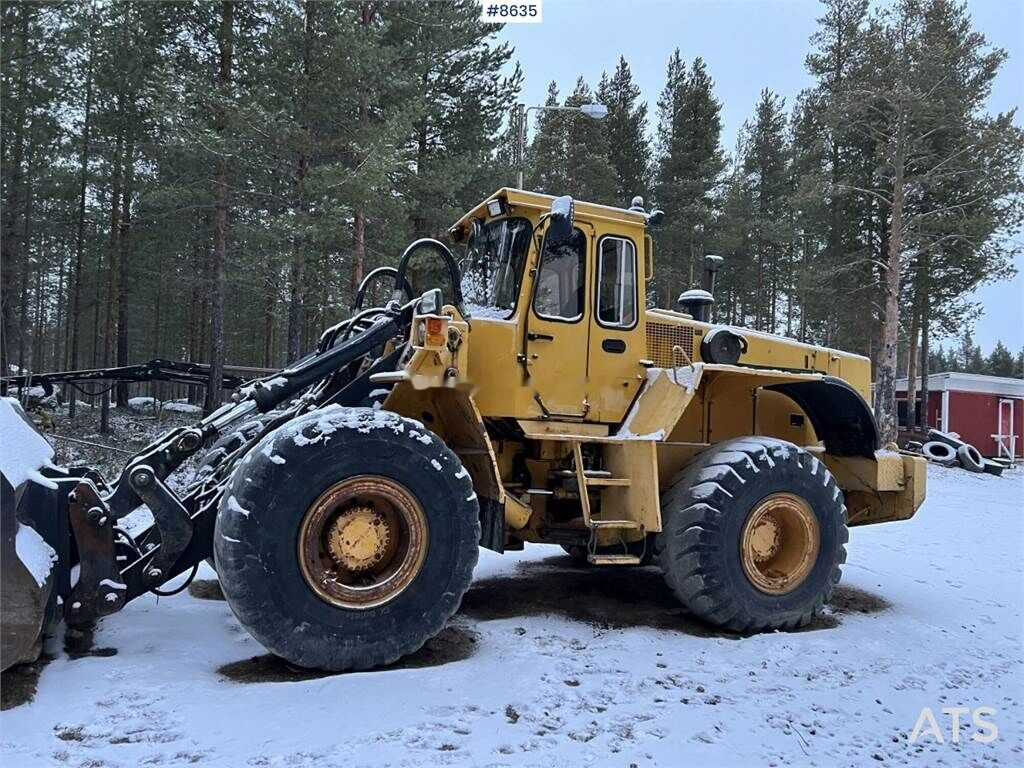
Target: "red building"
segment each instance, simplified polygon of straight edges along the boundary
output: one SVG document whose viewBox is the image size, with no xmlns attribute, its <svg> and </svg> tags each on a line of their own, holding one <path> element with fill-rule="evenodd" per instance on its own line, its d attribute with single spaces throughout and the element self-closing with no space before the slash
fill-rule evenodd
<svg viewBox="0 0 1024 768">
<path fill-rule="evenodd" d="M 929 394 L 927 408 L 929 427 L 958 433 L 963 440 L 973 445 L 986 457 L 1020 458 L 1024 452 L 1024 379 L 1009 378 L 954 372 L 932 374 L 928 378 Z M 896 380 L 896 394 L 901 426 L 905 426 L 907 410 L 907 378 Z M 920 416 L 922 405 L 918 390 L 916 408 Z"/>
</svg>

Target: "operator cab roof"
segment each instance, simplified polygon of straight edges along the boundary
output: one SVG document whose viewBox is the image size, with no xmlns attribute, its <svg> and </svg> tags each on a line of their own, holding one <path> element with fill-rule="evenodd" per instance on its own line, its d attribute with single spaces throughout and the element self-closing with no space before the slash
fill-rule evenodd
<svg viewBox="0 0 1024 768">
<path fill-rule="evenodd" d="M 542 213 L 550 211 L 555 196 L 506 187 L 498 190 L 461 217 L 448 231 L 453 241 L 460 242 L 471 229 L 470 222 L 475 219 L 486 219 L 491 218 L 488 211 L 488 203 L 500 199 L 504 201 L 511 213 L 525 209 Z M 575 216 L 585 220 L 599 220 L 618 223 L 628 226 L 644 228 L 646 222 L 644 214 L 637 211 L 574 200 Z"/>
</svg>

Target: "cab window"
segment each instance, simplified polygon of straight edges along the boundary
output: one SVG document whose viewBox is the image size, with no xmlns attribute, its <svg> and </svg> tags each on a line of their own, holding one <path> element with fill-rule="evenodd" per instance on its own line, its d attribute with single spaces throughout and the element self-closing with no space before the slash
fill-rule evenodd
<svg viewBox="0 0 1024 768">
<path fill-rule="evenodd" d="M 630 240 L 618 237 L 605 237 L 600 241 L 598 257 L 598 295 L 597 319 L 602 325 L 617 327 L 632 327 L 637 321 L 637 262 L 635 245 Z"/>
<path fill-rule="evenodd" d="M 546 239 L 540 261 L 533 304 L 534 310 L 538 317 L 567 321 L 579 320 L 583 316 L 586 245 L 586 236 L 578 229 L 574 229 L 571 237 L 566 241 L 555 244 Z"/>
<path fill-rule="evenodd" d="M 532 229 L 529 219 L 518 217 L 494 220 L 478 228 L 470 239 L 463 269 L 462 290 L 467 308 L 475 317 L 506 317 L 512 313 L 519 293 L 524 266 L 529 248 Z"/>
</svg>

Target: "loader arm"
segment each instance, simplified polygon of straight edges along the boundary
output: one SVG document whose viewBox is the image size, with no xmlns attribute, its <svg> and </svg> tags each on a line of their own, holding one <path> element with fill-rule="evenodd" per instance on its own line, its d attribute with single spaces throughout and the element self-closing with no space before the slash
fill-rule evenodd
<svg viewBox="0 0 1024 768">
<path fill-rule="evenodd" d="M 407 345 L 412 318 L 420 299 L 364 311 L 337 326 L 318 352 L 281 371 L 238 389 L 232 401 L 192 426 L 174 428 L 128 459 L 118 478 L 109 484 L 91 469 L 45 470 L 54 488 L 30 483 L 18 501 L 16 515 L 5 521 L 5 537 L 21 522 L 34 528 L 57 554 L 51 595 L 27 600 L 46 607 L 46 620 L 31 617 L 21 624 L 29 631 L 34 624 L 50 627 L 62 618 L 69 624 L 84 624 L 120 610 L 132 599 L 162 586 L 211 556 L 214 524 L 226 481 L 237 462 L 268 432 L 303 413 L 334 403 L 351 407 L 364 401 L 373 386 L 371 376 L 396 369 Z M 207 476 L 194 479 L 184 492 L 176 493 L 166 481 L 190 457 L 205 449 L 212 441 L 254 418 L 260 419 L 260 429 Z M 153 524 L 136 537 L 130 536 L 116 523 L 143 505 L 153 514 Z M 15 558 L 4 558 L 4 591 L 24 589 Z M 102 372 L 130 380 L 153 373 L 157 366 L 149 365 Z M 50 376 L 48 382 L 82 380 L 82 371 L 65 376 Z M 205 375 L 204 370 L 173 371 L 185 377 Z M 44 383 L 40 378 L 23 377 L 11 384 Z M 71 571 L 77 565 L 79 577 L 72 584 Z"/>
</svg>

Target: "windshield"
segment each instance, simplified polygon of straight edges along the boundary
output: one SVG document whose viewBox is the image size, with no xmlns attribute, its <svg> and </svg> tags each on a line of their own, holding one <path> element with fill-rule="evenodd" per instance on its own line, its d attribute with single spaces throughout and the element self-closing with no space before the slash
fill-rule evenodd
<svg viewBox="0 0 1024 768">
<path fill-rule="evenodd" d="M 515 307 L 521 283 L 523 268 L 528 251 L 532 228 L 529 219 L 515 217 L 496 220 L 477 229 L 468 244 L 462 282 L 465 305 L 470 314 L 477 317 L 507 317 Z"/>
</svg>

